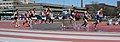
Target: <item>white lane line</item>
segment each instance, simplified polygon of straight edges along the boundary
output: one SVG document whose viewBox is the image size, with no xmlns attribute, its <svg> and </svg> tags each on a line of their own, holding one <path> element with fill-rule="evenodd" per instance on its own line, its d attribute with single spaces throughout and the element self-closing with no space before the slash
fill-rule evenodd
<svg viewBox="0 0 120 42">
<path fill-rule="evenodd" d="M 14 31 L 15 31 L 28 32 L 36 32 L 47 33 L 51 33 L 64 34 L 80 34 L 93 35 L 100 35 L 113 36 L 120 36 L 120 33 L 105 33 L 101 32 L 103 33 L 97 32 L 69 32 L 57 31 L 42 31 L 38 30 L 40 31 L 28 30 L 21 30 L 9 29 L 0 29 L 1 30 Z"/>
<path fill-rule="evenodd" d="M 38 40 L 26 39 L 15 38 L 5 37 L 0 37 L 0 42 L 72 42 L 70 41 L 59 41 L 47 40 Z"/>
<path fill-rule="evenodd" d="M 0 34 L 9 35 L 22 36 L 27 36 L 38 37 L 42 37 L 55 38 L 59 38 L 72 39 L 84 39 L 97 40 L 120 40 L 120 37 L 106 37 L 104 36 L 105 37 L 100 36 L 102 37 L 96 36 L 75 36 L 63 35 L 57 35 L 45 34 L 33 34 L 23 33 L 19 33 L 7 32 L 0 32 Z"/>
</svg>

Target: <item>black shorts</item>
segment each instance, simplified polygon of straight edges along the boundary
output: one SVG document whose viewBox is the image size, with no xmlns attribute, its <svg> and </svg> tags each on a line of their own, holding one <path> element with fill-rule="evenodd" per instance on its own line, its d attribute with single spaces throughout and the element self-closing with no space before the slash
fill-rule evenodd
<svg viewBox="0 0 120 42">
<path fill-rule="evenodd" d="M 79 18 L 75 18 L 76 21 L 79 21 L 81 19 Z"/>
<path fill-rule="evenodd" d="M 18 18 L 19 17 L 14 17 L 14 20 L 17 20 Z"/>
<path fill-rule="evenodd" d="M 46 19 L 51 19 L 50 16 L 46 16 Z"/>
</svg>

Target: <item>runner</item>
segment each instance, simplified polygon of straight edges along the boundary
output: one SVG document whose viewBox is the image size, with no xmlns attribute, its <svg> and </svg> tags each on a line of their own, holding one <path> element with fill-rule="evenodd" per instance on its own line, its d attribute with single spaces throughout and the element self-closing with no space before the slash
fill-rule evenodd
<svg viewBox="0 0 120 42">
<path fill-rule="evenodd" d="M 48 7 L 46 10 L 46 18 L 45 22 L 46 24 L 48 19 L 50 24 L 51 20 L 51 16 L 50 18 L 51 9 Z"/>
<path fill-rule="evenodd" d="M 88 19 L 90 19 L 90 18 L 87 11 L 85 11 L 83 16 L 83 20 L 84 22 L 81 26 L 80 28 L 82 28 L 83 25 L 85 27 L 83 28 L 86 32 L 87 31 Z"/>
<path fill-rule="evenodd" d="M 23 21 L 23 25 L 27 24 L 27 26 L 30 26 L 30 21 L 31 17 L 30 10 L 29 10 L 25 12 L 25 18 L 26 16 L 25 21 L 24 23 Z"/>
<path fill-rule="evenodd" d="M 73 28 L 79 30 L 80 24 L 80 20 L 79 22 L 80 18 L 80 13 L 77 12 L 79 11 L 75 11 L 74 14 L 74 23 L 75 21 L 74 25 L 76 26 Z"/>
<path fill-rule="evenodd" d="M 96 30 L 96 26 L 102 21 L 103 15 L 102 11 L 103 9 L 102 8 L 97 12 L 96 17 L 96 22 L 94 24 L 96 25 L 94 26 Z"/>
<path fill-rule="evenodd" d="M 45 22 L 46 18 L 46 14 L 47 14 L 46 10 L 43 10 L 41 16 L 42 14 L 42 19 L 40 24 L 42 24 L 43 22 L 47 23 Z"/>
<path fill-rule="evenodd" d="M 18 9 L 15 10 L 17 11 L 15 11 L 13 16 L 14 18 L 14 22 L 13 20 L 12 24 L 15 23 L 15 27 L 20 27 L 20 25 L 18 21 L 20 20 L 18 20 L 19 18 Z"/>
<path fill-rule="evenodd" d="M 53 23 L 54 21 L 53 22 L 54 18 L 53 15 L 50 11 L 50 15 L 49 13 L 50 17 L 49 23 Z"/>
<path fill-rule="evenodd" d="M 69 9 L 69 15 L 70 13 L 69 19 L 70 17 L 70 22 L 71 24 L 73 20 L 74 22 L 74 17 L 75 11 L 72 7 L 72 9 Z"/>
<path fill-rule="evenodd" d="M 37 16 L 38 16 L 35 10 L 37 9 L 33 8 L 34 9 L 30 10 L 31 16 L 32 21 L 33 19 L 33 23 L 34 23 L 37 24 L 35 23 L 39 20 L 37 20 Z"/>
</svg>

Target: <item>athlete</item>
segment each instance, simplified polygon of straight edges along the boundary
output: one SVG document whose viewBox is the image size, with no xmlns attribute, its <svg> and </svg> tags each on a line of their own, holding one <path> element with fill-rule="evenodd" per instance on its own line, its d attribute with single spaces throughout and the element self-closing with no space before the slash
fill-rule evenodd
<svg viewBox="0 0 120 42">
<path fill-rule="evenodd" d="M 95 27 L 102 21 L 103 15 L 102 11 L 103 9 L 102 8 L 97 12 L 96 17 L 96 22 L 94 24 L 96 25 L 93 27 L 97 28 Z"/>
<path fill-rule="evenodd" d="M 77 11 L 75 11 L 74 14 L 74 22 L 75 28 L 73 29 L 78 29 L 79 31 L 80 24 L 80 20 L 79 22 L 80 18 L 80 13 Z"/>
<path fill-rule="evenodd" d="M 46 14 L 47 14 L 46 10 L 43 10 L 41 16 L 42 14 L 42 19 L 40 24 L 42 24 L 43 22 L 47 23 L 45 22 L 46 18 Z"/>
<path fill-rule="evenodd" d="M 82 26 L 86 27 L 82 29 L 87 30 L 87 28 L 86 28 L 88 24 L 88 19 L 89 21 L 90 17 L 87 11 L 85 11 L 83 16 L 83 20 L 84 22 L 81 26 L 80 28 L 82 28 Z"/>
<path fill-rule="evenodd" d="M 46 10 L 46 16 L 45 14 L 46 18 L 45 22 L 46 24 L 48 19 L 50 24 L 51 20 L 52 21 L 50 16 L 51 12 L 51 9 L 48 7 Z"/>
<path fill-rule="evenodd" d="M 19 20 L 19 16 L 18 9 L 16 9 L 16 11 L 14 13 L 13 18 L 14 16 L 14 21 L 11 23 L 15 23 L 15 27 L 20 27 L 20 25 L 18 21 L 19 21 L 18 18 Z"/>
<path fill-rule="evenodd" d="M 27 24 L 27 26 L 30 26 L 30 22 L 31 16 L 30 10 L 29 10 L 27 11 L 26 11 L 24 15 L 25 15 L 25 22 L 23 22 L 23 25 Z"/>
</svg>

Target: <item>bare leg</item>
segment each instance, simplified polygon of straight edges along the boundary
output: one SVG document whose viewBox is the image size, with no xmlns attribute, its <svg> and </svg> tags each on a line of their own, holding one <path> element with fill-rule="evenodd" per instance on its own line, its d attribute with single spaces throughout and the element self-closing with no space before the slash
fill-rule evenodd
<svg viewBox="0 0 120 42">
<path fill-rule="evenodd" d="M 18 19 L 16 21 L 16 27 L 20 27 L 20 25 Z"/>
</svg>

